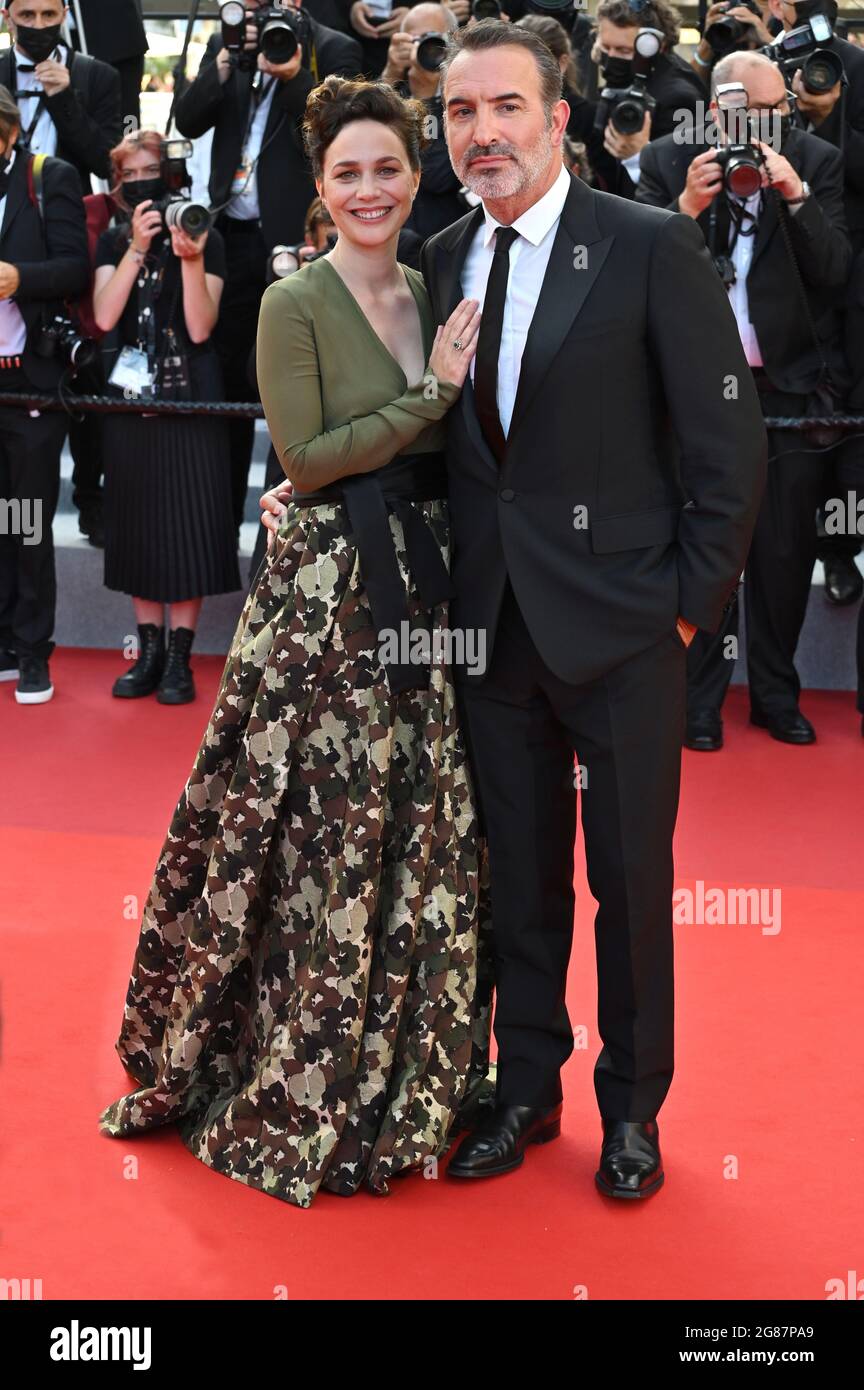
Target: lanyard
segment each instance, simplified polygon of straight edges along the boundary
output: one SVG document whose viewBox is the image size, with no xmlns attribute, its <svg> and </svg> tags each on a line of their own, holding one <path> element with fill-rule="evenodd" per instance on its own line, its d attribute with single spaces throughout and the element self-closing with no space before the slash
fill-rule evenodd
<svg viewBox="0 0 864 1390">
<path fill-rule="evenodd" d="M 44 89 L 33 89 L 17 90 L 18 69 L 14 49 L 10 51 L 11 84 L 16 100 L 37 98 L 35 113 L 29 125 L 26 130 L 22 129 L 21 136 L 22 143 L 28 143 L 45 108 L 46 100 Z M 53 61 L 59 61 L 59 48 L 55 48 L 51 56 Z"/>
</svg>

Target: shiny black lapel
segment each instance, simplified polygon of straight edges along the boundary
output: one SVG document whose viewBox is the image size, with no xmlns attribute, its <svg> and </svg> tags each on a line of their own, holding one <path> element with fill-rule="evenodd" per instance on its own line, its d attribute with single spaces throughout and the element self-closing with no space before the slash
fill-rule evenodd
<svg viewBox="0 0 864 1390">
<path fill-rule="evenodd" d="M 442 313 L 442 321 L 445 322 L 462 298 L 461 275 L 468 250 L 476 233 L 483 221 L 483 207 L 479 204 L 474 210 L 451 229 L 454 234 L 452 238 L 442 238 L 441 249 L 445 253 L 439 260 L 441 275 L 438 300 Z"/>
<path fill-rule="evenodd" d="M 613 236 L 602 237 L 596 218 L 594 193 L 578 178 L 571 176 L 571 184 L 556 234 L 538 302 L 531 323 L 521 363 L 518 387 L 508 439 L 511 444 L 529 404 L 556 356 L 598 277 L 614 240 Z"/>
</svg>

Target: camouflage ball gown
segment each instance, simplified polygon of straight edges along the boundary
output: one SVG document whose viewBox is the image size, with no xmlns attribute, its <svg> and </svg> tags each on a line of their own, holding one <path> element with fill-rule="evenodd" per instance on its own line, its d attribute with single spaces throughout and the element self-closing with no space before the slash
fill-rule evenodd
<svg viewBox="0 0 864 1390">
<path fill-rule="evenodd" d="M 346 502 L 337 500 L 310 505 L 292 501 L 240 615 L 209 722 L 159 855 L 140 926 L 117 1050 L 137 1089 L 108 1106 L 99 1120 L 102 1133 L 119 1138 L 172 1123 L 191 1152 L 214 1170 L 300 1207 L 310 1207 L 319 1188 L 347 1196 L 365 1187 L 385 1195 L 395 1174 L 422 1171 L 442 1157 L 459 1126 L 457 1112 L 487 1073 L 492 986 L 487 871 L 450 672 L 433 642 L 427 687 L 391 691 Z M 400 461 L 418 465 L 443 447 L 445 414 L 458 389 L 445 382 L 437 400 L 408 382 L 332 266 L 322 259 L 269 289 L 262 304 L 258 351 L 262 398 L 275 446 L 308 494 L 355 469 L 378 479 Z M 403 506 L 386 514 L 410 620 L 446 628 L 448 604 L 423 605 L 412 571 Z M 408 505 L 422 517 L 445 563 L 449 563 L 447 500 L 432 498 Z M 405 269 L 422 324 L 428 360 L 434 329 L 421 277 Z"/>
</svg>

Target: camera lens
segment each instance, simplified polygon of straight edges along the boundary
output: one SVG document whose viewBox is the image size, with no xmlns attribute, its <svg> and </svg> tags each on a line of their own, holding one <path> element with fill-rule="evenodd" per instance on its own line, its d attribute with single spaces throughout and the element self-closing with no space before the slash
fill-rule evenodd
<svg viewBox="0 0 864 1390">
<path fill-rule="evenodd" d="M 417 45 L 416 58 L 418 65 L 427 71 L 433 72 L 439 69 L 444 60 L 447 44 L 444 34 L 433 32 L 422 36 Z"/>
<path fill-rule="evenodd" d="M 283 20 L 272 20 L 263 27 L 260 38 L 261 52 L 266 60 L 277 65 L 289 62 L 296 53 L 298 46 L 298 39 L 291 25 Z"/>
</svg>

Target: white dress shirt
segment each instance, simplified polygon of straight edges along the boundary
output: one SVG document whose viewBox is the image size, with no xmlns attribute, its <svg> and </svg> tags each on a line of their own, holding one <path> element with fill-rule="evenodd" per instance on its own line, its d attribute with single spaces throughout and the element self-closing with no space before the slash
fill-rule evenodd
<svg viewBox="0 0 864 1390">
<path fill-rule="evenodd" d="M 522 358 L 528 333 L 536 307 L 561 215 L 571 183 L 571 176 L 563 166 L 556 180 L 547 192 L 511 225 L 519 233 L 509 249 L 509 274 L 498 363 L 497 402 L 500 421 L 505 438 L 509 431 L 518 385 Z M 482 309 L 494 252 L 494 236 L 500 225 L 484 206 L 484 221 L 479 228 L 468 251 L 462 271 L 461 282 L 464 297 L 478 300 Z M 473 383 L 475 359 L 471 359 L 470 372 Z"/>
<path fill-rule="evenodd" d="M 738 234 L 731 257 L 736 273 L 736 281 L 729 289 L 730 303 L 734 313 L 747 362 L 751 366 L 763 366 L 763 361 L 755 330 L 750 318 L 747 285 L 756 237 L 755 230 L 753 235 Z M 746 200 L 736 199 L 754 219 L 758 218 L 762 190 L 759 190 Z M 744 227 L 756 226 L 745 216 Z M 734 226 L 730 232 L 734 236 Z"/>
<path fill-rule="evenodd" d="M 257 105 L 248 134 L 246 145 L 241 157 L 247 169 L 259 156 L 268 119 L 279 79 L 261 72 L 260 77 L 267 86 L 265 94 Z M 250 176 L 244 192 L 235 195 L 226 210 L 227 215 L 238 220 L 251 220 L 260 218 L 256 165 Z M 243 183 L 238 170 L 233 186 L 238 187 Z"/>
<path fill-rule="evenodd" d="M 17 46 L 13 49 L 17 71 L 17 87 L 19 93 L 33 91 L 34 97 L 16 97 L 21 112 L 22 132 L 28 131 L 37 107 L 39 97 L 44 91 L 42 84 L 33 72 L 21 72 L 21 65 L 34 66 L 34 60 Z M 57 150 L 57 130 L 46 106 L 41 112 L 36 125 L 29 138 L 28 145 L 33 154 L 43 154 L 54 157 Z M 60 43 L 52 56 L 56 61 L 67 62 L 67 48 Z"/>
<path fill-rule="evenodd" d="M 27 336 L 26 325 L 17 304 L 12 299 L 0 299 L 0 356 L 5 357 L 19 355 L 23 352 Z M 7 197 L 5 193 L 0 200 L 0 229 L 2 229 L 7 205 Z M 8 173 L 10 173 L 18 154 L 17 147 L 11 152 Z"/>
</svg>

